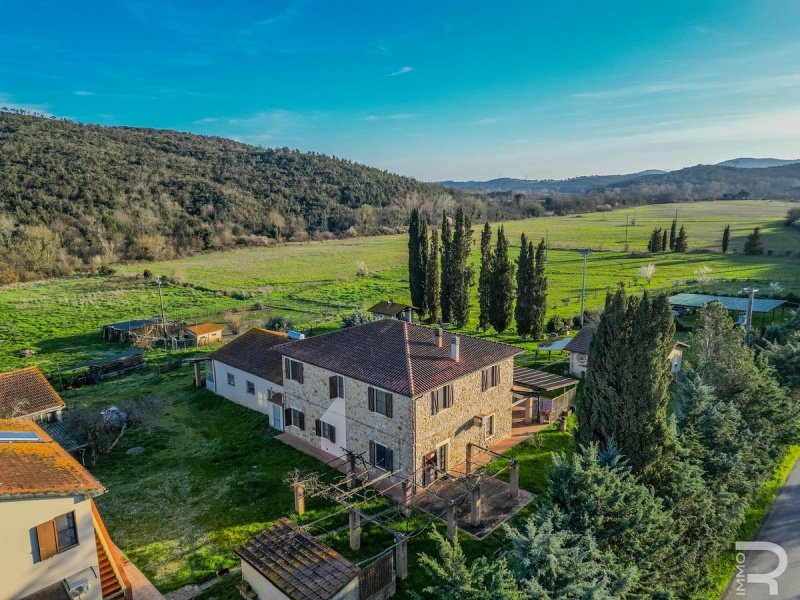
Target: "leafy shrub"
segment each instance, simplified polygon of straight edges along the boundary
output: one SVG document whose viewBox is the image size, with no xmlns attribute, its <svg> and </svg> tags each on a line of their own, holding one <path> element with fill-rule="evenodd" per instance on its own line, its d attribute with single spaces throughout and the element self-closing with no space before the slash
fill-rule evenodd
<svg viewBox="0 0 800 600">
<path fill-rule="evenodd" d="M 151 279 L 152 277 L 152 272 L 148 269 L 144 269 L 143 273 L 142 274 L 144 279 Z"/>
<path fill-rule="evenodd" d="M 362 309 L 356 309 L 342 318 L 342 323 L 343 327 L 350 327 L 374 321 L 378 319 L 375 315 Z"/>
<path fill-rule="evenodd" d="M 98 275 L 101 276 L 110 276 L 116 273 L 116 270 L 111 267 L 107 265 L 101 265 L 97 270 Z"/>
<path fill-rule="evenodd" d="M 546 326 L 546 330 L 549 334 L 562 335 L 568 333 L 570 330 L 570 324 L 569 320 L 554 314 L 548 321 Z"/>
<path fill-rule="evenodd" d="M 234 334 L 239 334 L 242 328 L 242 324 L 241 317 L 235 313 L 229 311 L 224 314 L 224 321 L 228 329 Z"/>
<path fill-rule="evenodd" d="M 277 315 L 269 318 L 266 323 L 265 327 L 270 330 L 277 331 L 286 331 L 294 329 L 294 323 L 286 317 L 281 315 Z"/>
</svg>

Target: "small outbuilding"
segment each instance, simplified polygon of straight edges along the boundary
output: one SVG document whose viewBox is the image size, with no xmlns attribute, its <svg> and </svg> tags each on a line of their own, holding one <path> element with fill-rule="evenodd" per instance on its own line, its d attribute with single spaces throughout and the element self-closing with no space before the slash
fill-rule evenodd
<svg viewBox="0 0 800 600">
<path fill-rule="evenodd" d="M 389 298 L 389 300 L 378 302 L 367 310 L 379 318 L 385 319 L 392 318 L 412 322 L 414 307 L 410 305 L 395 302 Z"/>
<path fill-rule="evenodd" d="M 223 326 L 215 323 L 203 323 L 186 328 L 186 335 L 188 339 L 193 341 L 195 346 L 203 346 L 222 341 Z"/>
<path fill-rule="evenodd" d="M 243 584 L 241 588 L 242 596 L 261 600 L 359 600 L 359 574 L 361 569 L 325 544 L 288 519 L 283 518 L 235 551 L 241 560 Z"/>
</svg>

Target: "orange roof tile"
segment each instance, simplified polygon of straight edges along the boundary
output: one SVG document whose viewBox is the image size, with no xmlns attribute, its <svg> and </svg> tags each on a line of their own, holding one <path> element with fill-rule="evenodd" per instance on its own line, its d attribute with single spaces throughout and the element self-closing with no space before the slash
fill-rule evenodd
<svg viewBox="0 0 800 600">
<path fill-rule="evenodd" d="M 0 419 L 0 432 L 27 432 L 36 434 L 40 441 L 22 441 L 0 442 L 0 497 L 68 496 L 79 495 L 96 496 L 106 491 L 101 483 L 94 477 L 40 427 L 35 422 L 12 419 Z"/>
<path fill-rule="evenodd" d="M 55 411 L 64 407 L 64 402 L 36 365 L 0 374 L 0 418 L 23 418 L 42 413 Z"/>
<path fill-rule="evenodd" d="M 188 331 L 196 335 L 203 335 L 220 331 L 222 332 L 223 326 L 215 323 L 204 323 L 193 326 L 187 328 L 187 332 Z"/>
</svg>

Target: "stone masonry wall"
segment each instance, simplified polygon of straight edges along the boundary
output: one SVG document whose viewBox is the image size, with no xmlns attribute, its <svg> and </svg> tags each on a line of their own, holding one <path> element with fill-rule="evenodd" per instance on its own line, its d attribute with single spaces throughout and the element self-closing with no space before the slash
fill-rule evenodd
<svg viewBox="0 0 800 600">
<path fill-rule="evenodd" d="M 481 370 L 452 382 L 454 390 L 454 403 L 450 408 L 442 409 L 435 415 L 431 414 L 430 392 L 415 398 L 416 445 L 415 468 L 421 468 L 424 455 L 434 451 L 439 444 L 449 440 L 448 469 L 453 468 L 466 460 L 466 443 L 474 443 L 487 447 L 511 435 L 512 421 L 513 358 L 500 363 L 500 384 L 481 393 Z M 477 415 L 488 415 L 495 414 L 494 425 L 494 435 L 489 439 L 484 438 L 483 429 L 473 424 L 473 417 Z M 422 483 L 419 477 L 416 483 Z"/>
<path fill-rule="evenodd" d="M 329 399 L 329 378 L 336 373 L 304 362 L 304 384 L 284 379 L 284 405 L 304 411 L 306 430 L 302 431 L 292 426 L 286 428 L 287 432 L 300 438 L 337 456 L 343 454 L 342 447 L 364 455 L 365 461 L 369 460 L 369 440 L 375 441 L 393 450 L 394 470 L 404 469 L 407 474 L 413 471 L 413 430 L 410 398 L 393 393 L 393 417 L 389 418 L 381 414 L 368 410 L 368 384 L 344 376 L 344 415 L 341 409 L 342 403 Z M 313 421 L 318 418 L 336 426 L 336 447 L 326 448 L 329 442 L 316 436 Z"/>
</svg>

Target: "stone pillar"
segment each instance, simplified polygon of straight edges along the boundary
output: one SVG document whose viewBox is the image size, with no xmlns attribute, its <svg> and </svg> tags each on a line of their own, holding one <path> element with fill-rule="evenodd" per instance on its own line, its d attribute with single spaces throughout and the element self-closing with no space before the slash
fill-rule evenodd
<svg viewBox="0 0 800 600">
<path fill-rule="evenodd" d="M 200 362 L 196 360 L 193 364 L 194 370 L 194 383 L 195 387 L 201 387 L 201 383 Z"/>
<path fill-rule="evenodd" d="M 398 532 L 395 536 L 396 545 L 395 550 L 395 569 L 397 578 L 403 580 L 408 577 L 408 559 L 407 540 L 406 536 Z"/>
<path fill-rule="evenodd" d="M 295 511 L 299 515 L 303 515 L 305 511 L 305 507 L 304 488 L 303 484 L 298 482 L 294 484 L 294 501 Z"/>
<path fill-rule="evenodd" d="M 472 472 L 473 449 L 473 444 L 468 442 L 466 445 L 466 474 L 468 475 Z"/>
<path fill-rule="evenodd" d="M 402 491 L 402 507 L 401 512 L 403 516 L 407 517 L 411 514 L 410 506 L 410 502 L 412 486 L 411 482 L 407 479 L 401 483 Z"/>
<path fill-rule="evenodd" d="M 527 399 L 526 408 L 525 423 L 529 425 L 533 424 L 534 418 L 533 416 L 534 412 L 533 408 L 534 406 L 534 399 L 532 395 Z"/>
<path fill-rule="evenodd" d="M 510 479 L 510 496 L 513 498 L 517 498 L 519 494 L 519 473 L 520 465 L 517 460 L 513 460 L 511 464 Z"/>
<path fill-rule="evenodd" d="M 451 502 L 447 508 L 447 538 L 451 541 L 455 540 L 457 533 L 456 510 L 456 506 Z"/>
<path fill-rule="evenodd" d="M 470 492 L 470 521 L 471 525 L 476 526 L 480 525 L 481 521 L 481 502 L 480 487 L 476 485 Z"/>
<path fill-rule="evenodd" d="M 355 510 L 350 510 L 349 517 L 349 530 L 350 548 L 353 550 L 360 550 L 360 514 Z"/>
</svg>

